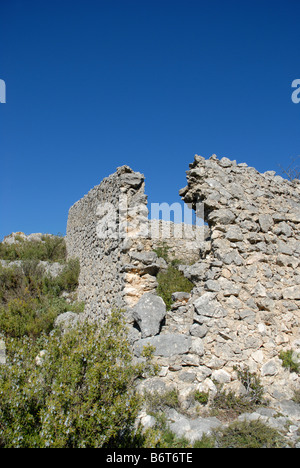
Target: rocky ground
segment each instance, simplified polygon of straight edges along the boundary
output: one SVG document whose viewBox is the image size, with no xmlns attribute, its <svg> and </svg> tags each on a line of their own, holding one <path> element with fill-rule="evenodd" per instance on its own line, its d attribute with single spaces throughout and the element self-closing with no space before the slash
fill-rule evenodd
<svg viewBox="0 0 300 468">
<path fill-rule="evenodd" d="M 300 448 L 300 404 L 290 400 L 283 400 L 275 403 L 270 406 L 262 406 L 249 411 L 237 415 L 233 409 L 221 410 L 212 410 L 209 406 L 195 405 L 187 410 L 179 407 L 175 408 L 164 408 L 164 414 L 168 428 L 179 438 L 186 438 L 192 445 L 197 441 L 201 440 L 205 436 L 215 438 L 215 443 L 218 447 L 217 436 L 236 424 L 244 422 L 246 427 L 254 422 L 262 423 L 258 428 L 270 428 L 274 430 L 274 435 L 282 437 L 281 447 L 292 448 Z M 139 421 L 145 430 L 156 426 L 157 422 L 156 415 L 148 414 L 146 407 L 139 415 Z"/>
</svg>

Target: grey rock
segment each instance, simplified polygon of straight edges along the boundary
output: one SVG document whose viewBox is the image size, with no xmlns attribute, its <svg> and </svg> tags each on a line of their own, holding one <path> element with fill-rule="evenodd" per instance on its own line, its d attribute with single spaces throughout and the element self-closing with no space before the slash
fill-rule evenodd
<svg viewBox="0 0 300 468">
<path fill-rule="evenodd" d="M 287 423 L 287 418 L 280 416 L 277 415 L 279 414 L 275 414 L 276 417 L 273 417 L 266 415 L 263 414 L 259 411 L 251 413 L 245 413 L 241 414 L 238 418 L 238 421 L 245 421 L 249 422 L 258 420 L 260 421 L 267 426 L 279 431 L 284 431 L 285 427 Z"/>
<path fill-rule="evenodd" d="M 255 312 L 249 309 L 245 309 L 247 310 L 243 310 L 239 311 L 239 316 L 240 320 L 244 320 L 246 322 L 250 324 L 253 324 L 255 321 Z"/>
<path fill-rule="evenodd" d="M 196 336 L 192 338 L 192 343 L 191 350 L 190 352 L 195 354 L 199 356 L 203 356 L 205 351 L 204 352 L 204 347 L 202 339 L 198 336 Z"/>
<path fill-rule="evenodd" d="M 160 379 L 156 377 L 155 377 L 147 380 L 146 391 L 150 393 L 164 393 L 166 390 L 166 384 Z"/>
<path fill-rule="evenodd" d="M 154 355 L 156 356 L 169 357 L 188 353 L 191 347 L 192 342 L 190 337 L 181 334 L 169 333 L 143 339 L 136 342 L 134 348 L 134 352 L 136 356 L 140 356 L 142 353 L 144 347 L 150 345 L 155 348 Z"/>
<path fill-rule="evenodd" d="M 132 317 L 137 323 L 141 331 L 142 338 L 144 338 L 156 335 L 160 332 L 161 324 L 164 319 L 166 315 L 166 306 L 162 298 L 158 296 L 151 293 L 148 293 L 143 295 L 136 305 L 132 309 Z"/>
<path fill-rule="evenodd" d="M 262 214 L 260 215 L 259 216 L 259 222 L 261 229 L 263 232 L 267 232 L 270 230 L 274 223 L 274 221 L 271 215 L 266 214 Z"/>
<path fill-rule="evenodd" d="M 130 252 L 129 254 L 132 260 L 140 262 L 146 265 L 149 265 L 155 263 L 157 259 L 157 255 L 153 252 Z"/>
<path fill-rule="evenodd" d="M 280 222 L 275 229 L 274 232 L 279 235 L 282 234 L 286 236 L 286 237 L 290 237 L 292 234 L 292 228 L 285 222 Z"/>
<path fill-rule="evenodd" d="M 292 222 L 296 223 L 300 223 L 300 208 L 296 209 L 295 210 L 288 213 L 286 219 Z"/>
<path fill-rule="evenodd" d="M 191 326 L 190 331 L 190 333 L 192 336 L 201 338 L 205 337 L 208 331 L 208 327 L 204 324 L 200 325 L 196 323 L 195 323 Z"/>
<path fill-rule="evenodd" d="M 54 278 L 55 278 L 61 274 L 65 267 L 65 266 L 60 263 L 56 262 L 52 263 L 44 261 L 40 261 L 39 264 L 44 270 L 46 275 L 48 275 Z"/>
<path fill-rule="evenodd" d="M 177 411 L 173 410 L 169 416 L 168 419 L 169 425 L 172 432 L 176 434 L 177 437 L 182 437 L 187 435 L 187 434 L 191 429 L 191 427 L 190 420 L 186 417 L 178 413 Z"/>
<path fill-rule="evenodd" d="M 221 288 L 219 282 L 215 280 L 208 280 L 205 284 L 205 289 L 212 292 L 216 292 L 220 291 Z"/>
<path fill-rule="evenodd" d="M 144 179 L 144 176 L 141 174 L 137 172 L 133 173 L 128 173 L 122 174 L 120 178 L 121 180 L 122 185 L 128 185 L 136 189 L 139 188 L 142 183 Z"/>
<path fill-rule="evenodd" d="M 234 221 L 236 216 L 234 214 L 231 210 L 227 209 L 220 209 L 212 212 L 209 216 L 209 221 L 214 224 L 221 224 L 225 225 L 232 224 Z"/>
<path fill-rule="evenodd" d="M 184 265 L 180 265 L 178 269 L 183 273 L 185 277 L 189 279 L 192 282 L 196 282 L 201 281 L 204 277 L 206 273 L 208 268 L 206 264 L 201 262 L 196 263 L 196 264 L 189 266 Z"/>
<path fill-rule="evenodd" d="M 243 241 L 244 237 L 240 228 L 236 226 L 232 226 L 234 227 L 230 227 L 225 236 L 225 238 L 232 242 L 234 242 Z"/>
<path fill-rule="evenodd" d="M 218 282 L 225 297 L 230 296 L 238 296 L 241 290 L 241 285 L 225 278 L 220 278 L 220 280 Z"/>
<path fill-rule="evenodd" d="M 0 340 L 0 366 L 2 363 L 2 365 L 6 364 L 6 346 L 4 340 Z"/>
<path fill-rule="evenodd" d="M 283 298 L 285 299 L 300 300 L 300 285 L 296 285 L 296 286 L 289 287 L 284 290 L 283 293 Z"/>
<path fill-rule="evenodd" d="M 150 415 L 144 414 L 138 416 L 138 420 L 141 424 L 144 430 L 150 429 L 156 425 L 156 421 L 155 417 Z"/>
<path fill-rule="evenodd" d="M 59 315 L 55 320 L 54 325 L 55 328 L 59 328 L 64 332 L 71 328 L 72 328 L 78 324 L 79 319 L 79 315 L 73 312 L 69 311 Z"/>
<path fill-rule="evenodd" d="M 292 420 L 299 421 L 300 421 L 300 405 L 295 402 L 291 400 L 283 400 L 283 401 L 276 403 L 276 407 L 280 413 L 281 413 L 287 417 Z"/>
<path fill-rule="evenodd" d="M 184 437 L 191 441 L 192 443 L 196 441 L 201 439 L 204 434 L 209 435 L 222 424 L 216 417 L 212 417 L 206 418 L 199 417 L 195 419 L 189 418 L 180 414 L 174 410 L 172 410 L 167 413 L 167 420 L 169 423 L 170 430 L 175 433 L 177 437 Z"/>
<path fill-rule="evenodd" d="M 224 370 L 220 369 L 218 370 L 214 370 L 212 374 L 212 380 L 217 382 L 221 384 L 229 383 L 231 380 L 230 374 Z"/>
<path fill-rule="evenodd" d="M 63 264 L 56 262 L 53 263 L 45 261 L 39 261 L 38 264 L 39 269 L 39 273 L 42 275 L 48 275 L 54 278 L 60 275 L 64 269 L 65 267 Z M 24 261 L 20 260 L 11 261 L 3 260 L 0 259 L 0 263 L 2 267 L 7 268 L 13 268 L 15 267 L 24 270 Z"/>
<path fill-rule="evenodd" d="M 213 318 L 221 318 L 227 316 L 227 311 L 223 308 L 220 305 L 215 299 L 215 294 L 211 292 L 207 292 L 199 298 L 194 301 L 194 306 L 196 313 L 200 316 L 208 317 Z M 196 320 L 199 321 L 198 317 Z"/>
<path fill-rule="evenodd" d="M 224 167 L 225 168 L 230 167 L 235 163 L 228 158 L 224 157 L 219 161 L 220 166 Z"/>
<path fill-rule="evenodd" d="M 192 443 L 196 441 L 197 440 L 201 440 L 204 434 L 208 436 L 212 434 L 214 430 L 221 426 L 221 421 L 216 418 L 217 417 L 211 417 L 209 418 L 198 418 L 195 420 L 191 420 L 191 429 L 188 434 L 187 432 L 187 437 Z"/>
<path fill-rule="evenodd" d="M 236 250 L 232 250 L 232 251 L 224 255 L 223 258 L 221 253 L 218 254 L 219 258 L 221 258 L 224 262 L 227 265 L 231 265 L 233 264 L 239 266 L 243 265 L 244 261 L 243 259 Z"/>
<path fill-rule="evenodd" d="M 278 373 L 281 366 L 279 359 L 278 360 L 272 359 L 264 364 L 261 369 L 261 375 L 264 376 L 273 376 L 277 374 Z"/>
<path fill-rule="evenodd" d="M 141 339 L 141 332 L 136 329 L 136 328 L 133 327 L 129 329 L 128 336 L 128 340 L 131 345 L 132 345 L 137 341 Z"/>
<path fill-rule="evenodd" d="M 176 292 L 172 294 L 172 300 L 175 301 L 187 301 L 190 297 L 190 293 L 182 292 Z"/>
<path fill-rule="evenodd" d="M 179 380 L 184 381 L 182 382 L 190 383 L 194 382 L 196 378 L 196 374 L 192 372 L 191 372 L 184 371 L 179 374 Z"/>
</svg>

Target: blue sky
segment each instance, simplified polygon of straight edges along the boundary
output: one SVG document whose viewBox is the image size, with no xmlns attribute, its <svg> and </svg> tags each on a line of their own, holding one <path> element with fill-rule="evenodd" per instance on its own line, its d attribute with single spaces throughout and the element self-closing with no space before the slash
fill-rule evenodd
<svg viewBox="0 0 300 468">
<path fill-rule="evenodd" d="M 285 167 L 300 154 L 300 104 L 291 102 L 292 81 L 300 78 L 300 4 L 299 0 L 272 1 L 268 0 L 158 0 L 0 0 L 0 78 L 6 81 L 7 103 L 0 105 L 0 239 L 13 231 L 65 233 L 68 208 L 118 167 L 125 164 L 145 174 L 149 202 L 180 202 L 178 192 L 186 183 L 185 172 L 196 153 L 209 158 L 213 153 L 256 167 L 259 171 L 274 170 L 281 174 L 280 165 Z"/>
</svg>

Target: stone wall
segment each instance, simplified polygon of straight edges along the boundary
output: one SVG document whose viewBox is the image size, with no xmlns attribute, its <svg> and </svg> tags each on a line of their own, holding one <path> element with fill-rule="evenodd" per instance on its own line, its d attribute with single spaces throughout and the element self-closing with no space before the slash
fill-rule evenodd
<svg viewBox="0 0 300 468">
<path fill-rule="evenodd" d="M 291 393 L 294 386 L 299 386 L 299 377 L 283 370 L 279 357 L 280 350 L 294 349 L 295 355 L 300 351 L 300 185 L 298 180 L 292 182 L 285 180 L 272 171 L 261 174 L 255 169 L 225 158 L 219 159 L 214 155 L 208 161 L 197 155 L 187 174 L 187 186 L 179 192 L 186 204 L 204 202 L 204 212 L 211 231 L 211 251 L 201 263 L 193 266 L 195 287 L 190 301 L 194 310 L 190 334 L 201 337 L 204 351 L 201 361 L 202 370 L 213 375 L 219 373 L 231 386 L 234 381 L 234 366 L 247 365 L 262 377 L 271 397 L 277 398 L 282 393 Z"/>
<path fill-rule="evenodd" d="M 125 166 L 106 179 L 70 209 L 67 236 L 68 255 L 80 258 L 81 268 L 79 298 L 86 302 L 86 314 L 104 318 L 112 306 L 126 308 L 129 320 L 133 325 L 130 336 L 135 356 L 139 359 L 144 345 L 151 344 L 155 347 L 156 360 L 160 365 L 159 387 L 175 385 L 183 397 L 196 389 L 215 391 L 215 381 L 220 382 L 228 389 L 239 391 L 240 385 L 235 368 L 246 366 L 260 377 L 270 399 L 290 398 L 300 386 L 299 376 L 283 368 L 279 356 L 281 350 L 293 350 L 295 358 L 300 352 L 300 183 L 285 180 L 271 171 L 262 174 L 245 164 L 239 164 L 226 158 L 219 160 L 215 155 L 207 160 L 197 155 L 187 174 L 187 186 L 179 192 L 184 202 L 196 209 L 203 203 L 206 228 L 189 226 L 182 237 L 174 235 L 179 227 L 171 223 L 148 220 L 147 198 L 144 193 L 144 177 Z M 178 268 L 195 284 L 191 294 L 175 293 L 172 309 L 168 312 L 155 295 L 157 273 L 166 266 L 153 250 L 165 243 L 169 245 L 170 256 L 184 259 Z M 191 239 L 187 233 L 198 230 L 200 234 Z M 152 236 L 158 225 L 161 229 L 159 236 Z M 165 231 L 170 225 L 172 234 L 166 238 Z"/>
<path fill-rule="evenodd" d="M 144 293 L 155 292 L 157 285 L 156 276 L 160 269 L 164 267 L 162 260 L 158 258 L 154 250 L 164 245 L 168 245 L 170 258 L 180 258 L 189 263 L 198 259 L 201 245 L 197 242 L 203 238 L 203 228 L 194 226 L 177 225 L 173 223 L 148 219 L 147 197 L 144 193 L 144 175 L 134 171 L 127 166 L 123 166 L 104 180 L 70 208 L 68 219 L 66 240 L 68 257 L 79 257 L 81 269 L 79 281 L 78 298 L 86 303 L 86 312 L 88 316 L 105 317 L 112 307 L 126 309 L 135 305 Z"/>
<path fill-rule="evenodd" d="M 142 174 L 133 172 L 129 167 L 125 166 L 117 169 L 116 173 L 104 179 L 101 184 L 95 187 L 85 196 L 70 208 L 68 219 L 66 240 L 68 257 L 79 257 L 81 268 L 79 282 L 78 299 L 86 302 L 86 311 L 88 315 L 104 317 L 111 307 L 124 307 L 125 303 L 123 294 L 125 273 L 122 260 L 123 238 L 122 213 L 124 196 L 129 206 L 129 217 L 135 207 L 146 203 L 144 196 L 144 178 Z"/>
</svg>

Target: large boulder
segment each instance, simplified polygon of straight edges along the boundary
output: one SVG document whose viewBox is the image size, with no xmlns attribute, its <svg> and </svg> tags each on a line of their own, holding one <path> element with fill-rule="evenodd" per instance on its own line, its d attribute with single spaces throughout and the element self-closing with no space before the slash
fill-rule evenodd
<svg viewBox="0 0 300 468">
<path fill-rule="evenodd" d="M 78 314 L 70 311 L 61 314 L 56 318 L 54 323 L 54 327 L 57 328 L 61 329 L 61 331 L 65 332 L 74 327 L 77 325 L 80 318 Z"/>
<path fill-rule="evenodd" d="M 191 337 L 182 334 L 168 333 L 146 338 L 140 340 L 135 343 L 134 351 L 136 356 L 138 357 L 142 354 L 144 347 L 151 345 L 155 348 L 154 352 L 154 356 L 169 357 L 180 355 L 188 353 L 192 345 L 192 341 Z"/>
<path fill-rule="evenodd" d="M 136 305 L 132 309 L 132 316 L 137 324 L 141 331 L 141 337 L 144 338 L 150 337 L 159 334 L 161 327 L 162 321 L 164 320 L 166 313 L 166 306 L 162 298 L 152 293 L 148 293 L 143 295 Z"/>
<path fill-rule="evenodd" d="M 172 409 L 167 412 L 167 421 L 169 424 L 171 431 L 175 433 L 177 437 L 184 437 L 191 441 L 192 443 L 196 441 L 201 439 L 204 434 L 211 435 L 214 430 L 221 426 L 221 421 L 214 417 L 208 417 L 206 418 L 200 417 L 193 419 L 179 413 L 174 409 Z"/>
</svg>

